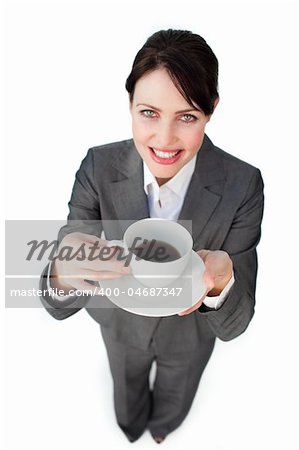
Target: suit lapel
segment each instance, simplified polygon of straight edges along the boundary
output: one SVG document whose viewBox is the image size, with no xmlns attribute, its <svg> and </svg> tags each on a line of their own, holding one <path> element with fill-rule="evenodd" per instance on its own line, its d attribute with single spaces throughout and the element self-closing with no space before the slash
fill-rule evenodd
<svg viewBox="0 0 299 450">
<path fill-rule="evenodd" d="M 144 191 L 143 182 L 142 169 L 141 173 L 137 173 L 126 179 L 111 184 L 110 188 L 112 195 L 114 205 L 117 212 L 117 216 L 121 219 L 130 220 L 134 220 L 134 221 L 149 217 L 149 214 L 146 195 Z"/>
<path fill-rule="evenodd" d="M 113 162 L 114 174 L 114 178 L 110 185 L 110 189 L 109 189 L 118 219 L 132 222 L 149 217 L 147 198 L 144 191 L 143 180 L 143 171 L 142 160 L 137 151 L 134 145 L 133 140 L 129 140 L 119 153 Z"/>
<path fill-rule="evenodd" d="M 214 147 L 212 143 L 206 135 L 205 137 L 202 146 L 198 154 L 195 169 L 192 177 L 179 218 L 179 220 L 188 220 L 192 221 L 192 235 L 195 242 L 212 215 L 222 197 L 225 174 L 223 166 L 219 164 L 219 158 L 216 157 Z"/>
</svg>

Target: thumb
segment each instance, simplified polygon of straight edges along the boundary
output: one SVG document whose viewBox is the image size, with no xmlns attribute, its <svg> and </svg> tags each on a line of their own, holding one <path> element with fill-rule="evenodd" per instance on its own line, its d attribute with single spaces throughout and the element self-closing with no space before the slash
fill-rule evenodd
<svg viewBox="0 0 299 450">
<path fill-rule="evenodd" d="M 204 273 L 204 274 L 203 278 L 206 286 L 207 292 L 211 291 L 214 288 L 215 284 L 214 278 L 212 274 L 209 270 L 206 270 Z"/>
<path fill-rule="evenodd" d="M 201 260 L 205 261 L 205 259 L 207 256 L 211 251 L 206 249 L 201 249 L 203 250 L 200 250 L 196 253 L 203 259 Z"/>
</svg>

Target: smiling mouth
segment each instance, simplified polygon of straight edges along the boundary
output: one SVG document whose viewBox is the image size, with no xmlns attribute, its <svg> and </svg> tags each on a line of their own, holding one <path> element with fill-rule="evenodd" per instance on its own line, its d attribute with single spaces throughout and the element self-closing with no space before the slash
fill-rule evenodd
<svg viewBox="0 0 299 450">
<path fill-rule="evenodd" d="M 169 159 L 177 155 L 181 150 L 168 151 L 164 151 L 160 150 L 150 147 L 151 149 L 155 154 L 157 156 L 161 158 Z"/>
<path fill-rule="evenodd" d="M 183 150 L 182 149 L 172 150 L 164 150 L 158 149 L 151 147 L 149 147 L 153 157 L 155 157 L 155 160 L 163 161 L 164 160 L 166 162 L 174 162 L 178 157 Z"/>
</svg>

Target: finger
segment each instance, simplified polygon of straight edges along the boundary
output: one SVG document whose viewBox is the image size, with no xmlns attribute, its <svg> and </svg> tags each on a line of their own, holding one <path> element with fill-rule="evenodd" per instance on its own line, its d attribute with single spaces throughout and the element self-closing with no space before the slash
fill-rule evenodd
<svg viewBox="0 0 299 450">
<path fill-rule="evenodd" d="M 207 292 L 208 292 L 214 288 L 215 284 L 215 280 L 214 276 L 210 271 L 206 269 L 206 270 L 203 277 Z"/>
<path fill-rule="evenodd" d="M 193 307 L 183 311 L 177 314 L 180 316 L 184 316 L 189 314 L 193 312 L 199 308 L 203 302 L 203 300 L 200 300 L 200 301 L 196 303 Z"/>
<path fill-rule="evenodd" d="M 84 292 L 87 294 L 88 294 L 92 295 L 97 287 L 97 286 L 92 285 L 86 281 L 82 279 L 76 279 L 73 283 L 72 285 L 74 290 L 80 291 L 80 294 Z"/>
<path fill-rule="evenodd" d="M 61 276 L 61 282 L 67 285 L 71 288 L 75 287 L 79 289 L 88 287 L 88 289 L 93 288 L 93 284 L 88 283 L 88 281 L 97 282 L 102 279 L 119 279 L 127 274 L 123 274 L 115 272 L 103 271 L 104 272 L 99 272 L 87 273 L 87 272 L 74 275 L 65 275 Z"/>
<path fill-rule="evenodd" d="M 231 278 L 233 269 L 232 264 L 229 259 L 224 262 L 220 260 L 223 258 L 214 257 L 214 255 L 212 258 L 208 257 L 205 262 L 206 268 L 206 269 L 212 276 L 216 285 L 218 283 L 222 280 Z"/>
<path fill-rule="evenodd" d="M 88 234 L 82 233 L 82 243 L 94 244 L 98 243 L 100 247 L 101 246 L 105 246 L 107 244 L 107 240 L 102 239 L 95 235 Z"/>
<path fill-rule="evenodd" d="M 131 271 L 130 266 L 125 266 L 125 262 L 119 261 L 115 259 L 107 259 L 105 256 L 105 260 L 93 259 L 95 260 L 88 260 L 87 258 L 82 261 L 74 261 L 74 265 L 76 266 L 76 271 L 80 273 L 81 272 L 92 272 L 109 271 L 121 273 L 130 273 Z"/>
<path fill-rule="evenodd" d="M 210 250 L 202 249 L 203 250 L 199 250 L 197 253 L 203 260 L 204 262 L 205 260 L 205 259 L 210 252 L 211 252 Z"/>
<path fill-rule="evenodd" d="M 72 246 L 73 254 L 80 249 L 80 252 L 88 254 L 90 250 L 93 250 L 93 254 L 98 255 L 99 250 L 105 247 L 106 254 L 110 252 L 111 248 L 107 246 L 108 241 L 100 238 L 94 235 L 87 234 L 81 233 L 72 233 L 65 236 L 64 240 L 66 240 L 68 245 Z"/>
<path fill-rule="evenodd" d="M 108 271 L 101 271 L 97 279 L 99 280 L 108 279 L 116 279 L 121 278 L 127 275 L 123 273 L 110 272 Z"/>
<path fill-rule="evenodd" d="M 113 258 L 118 261 L 120 258 L 116 259 L 116 255 L 119 249 L 115 247 L 109 247 L 105 245 L 106 241 L 98 240 L 92 243 L 86 241 L 81 244 L 80 248 L 80 252 L 78 251 L 76 256 L 76 260 L 81 261 L 91 262 L 98 261 L 105 261 L 109 260 Z M 76 248 L 74 245 L 74 255 Z"/>
<path fill-rule="evenodd" d="M 97 281 L 103 279 L 117 279 L 122 277 L 126 275 L 126 273 L 122 273 L 113 271 L 85 271 L 76 276 L 75 278 L 83 279 L 91 281 Z"/>
</svg>

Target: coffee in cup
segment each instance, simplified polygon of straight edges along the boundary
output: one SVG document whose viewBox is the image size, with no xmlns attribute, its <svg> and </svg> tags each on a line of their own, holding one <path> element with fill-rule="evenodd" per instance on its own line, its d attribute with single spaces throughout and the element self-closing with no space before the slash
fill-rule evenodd
<svg viewBox="0 0 299 450">
<path fill-rule="evenodd" d="M 191 258 L 192 253 L 193 241 L 191 235 L 187 229 L 177 222 L 165 219 L 153 218 L 147 218 L 134 223 L 128 227 L 124 234 L 123 241 L 112 240 L 106 244 L 110 247 L 117 246 L 123 248 L 126 255 L 130 260 L 133 276 L 142 284 L 149 287 L 161 287 L 169 285 L 181 276 Z"/>
</svg>

